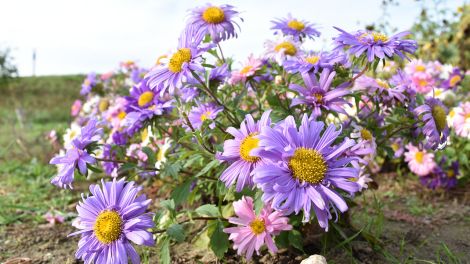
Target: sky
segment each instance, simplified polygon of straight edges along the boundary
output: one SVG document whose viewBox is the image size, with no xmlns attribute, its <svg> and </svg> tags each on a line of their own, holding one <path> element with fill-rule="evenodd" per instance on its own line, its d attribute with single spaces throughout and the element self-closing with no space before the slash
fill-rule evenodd
<svg viewBox="0 0 470 264">
<path fill-rule="evenodd" d="M 36 49 L 36 75 L 84 74 L 92 71 L 102 73 L 115 69 L 121 61 L 133 60 L 143 67 L 151 67 L 160 55 L 167 53 L 176 47 L 178 36 L 184 27 L 188 9 L 205 4 L 210 0 L 85 0 L 75 1 L 53 0 L 0 0 L 1 13 L 0 18 L 0 48 L 8 47 L 12 49 L 12 55 L 22 77 L 32 75 L 32 52 Z M 266 39 L 274 39 L 273 32 L 269 29 L 273 18 L 284 17 L 289 13 L 299 19 L 304 19 L 316 24 L 322 33 L 321 37 L 309 45 L 317 50 L 328 49 L 332 38 L 338 33 L 332 27 L 337 26 L 347 30 L 356 30 L 381 19 L 382 13 L 380 6 L 381 0 L 263 0 L 244 0 L 228 1 L 212 0 L 212 4 L 230 4 L 236 7 L 244 21 L 240 25 L 239 37 L 221 43 L 225 56 L 234 56 L 236 60 L 243 61 L 250 54 L 261 54 L 264 50 L 263 45 Z M 401 31 L 409 29 L 416 20 L 420 10 L 419 3 L 413 0 L 401 0 L 399 6 L 390 9 L 390 22 Z M 463 4 L 464 0 L 448 0 L 445 5 L 452 11 Z"/>
</svg>

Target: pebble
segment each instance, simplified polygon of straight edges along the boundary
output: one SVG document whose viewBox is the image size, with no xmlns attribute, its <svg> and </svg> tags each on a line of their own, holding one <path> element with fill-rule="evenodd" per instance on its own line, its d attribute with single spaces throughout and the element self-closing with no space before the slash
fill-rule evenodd
<svg viewBox="0 0 470 264">
<path fill-rule="evenodd" d="M 319 255 L 312 255 L 308 258 L 303 260 L 300 264 L 327 264 L 327 262 L 325 258 L 323 256 Z"/>
</svg>

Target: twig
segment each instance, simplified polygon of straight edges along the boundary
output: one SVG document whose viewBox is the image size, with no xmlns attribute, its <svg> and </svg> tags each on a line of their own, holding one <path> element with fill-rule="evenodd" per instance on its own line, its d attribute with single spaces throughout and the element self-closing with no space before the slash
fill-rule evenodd
<svg viewBox="0 0 470 264">
<path fill-rule="evenodd" d="M 361 76 L 368 70 L 369 66 L 370 65 L 366 65 L 366 67 L 359 73 L 351 79 L 351 86 L 355 81 L 355 80 Z"/>
</svg>

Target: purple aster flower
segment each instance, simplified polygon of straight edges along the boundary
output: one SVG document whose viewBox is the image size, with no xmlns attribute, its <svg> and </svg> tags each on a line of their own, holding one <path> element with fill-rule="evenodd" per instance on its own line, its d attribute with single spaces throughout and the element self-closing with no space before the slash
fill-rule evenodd
<svg viewBox="0 0 470 264">
<path fill-rule="evenodd" d="M 360 30 L 352 34 L 345 31 L 339 28 L 335 27 L 334 28 L 341 32 L 338 37 L 334 38 L 336 46 L 335 50 L 341 50 L 344 48 L 348 49 L 348 53 L 357 57 L 361 56 L 366 51 L 368 61 L 371 62 L 376 58 L 383 59 L 386 57 L 391 58 L 395 55 L 398 55 L 401 59 L 405 58 L 410 59 L 404 54 L 407 53 L 413 54 L 417 48 L 417 41 L 404 39 L 402 38 L 410 34 L 410 32 L 406 31 L 398 33 L 390 37 L 378 32 Z"/>
<path fill-rule="evenodd" d="M 157 65 L 144 77 L 148 80 L 148 84 L 151 89 L 154 89 L 158 87 L 164 87 L 160 93 L 164 93 L 167 87 L 172 95 L 176 88 L 181 88 L 183 83 L 189 78 L 192 78 L 192 71 L 199 72 L 204 72 L 204 68 L 200 63 L 200 55 L 214 46 L 210 44 L 203 44 L 198 48 L 199 43 L 194 42 L 191 37 L 184 32 L 180 37 L 177 49 L 170 57 L 167 63 L 163 65 Z"/>
<path fill-rule="evenodd" d="M 97 120 L 93 118 L 94 119 L 90 119 L 84 127 L 82 127 L 80 136 L 76 143 L 74 144 L 76 148 L 83 149 L 84 149 L 90 144 L 93 142 L 96 142 L 100 140 L 102 136 L 103 132 L 102 122 L 100 122 Z"/>
<path fill-rule="evenodd" d="M 136 68 L 133 68 L 130 74 L 130 78 L 132 81 L 132 82 L 136 84 L 141 82 L 143 79 L 143 78 L 147 72 L 147 70 L 142 68 L 134 67 Z"/>
<path fill-rule="evenodd" d="M 231 165 L 221 174 L 220 179 L 228 187 L 236 183 L 236 191 L 239 192 L 245 187 L 253 187 L 253 181 L 251 175 L 250 175 L 254 168 L 264 163 L 258 156 L 254 154 L 254 150 L 258 147 L 259 141 L 258 135 L 263 127 L 270 126 L 271 122 L 269 115 L 271 111 L 265 111 L 258 122 L 255 122 L 251 115 L 247 115 L 241 124 L 239 129 L 231 127 L 226 130 L 235 138 L 224 141 L 224 152 L 216 156 L 219 160 L 228 162 Z"/>
<path fill-rule="evenodd" d="M 457 176 L 460 175 L 459 166 L 459 162 L 457 161 L 453 161 L 455 162 L 452 162 L 450 167 L 446 172 L 447 179 L 446 180 L 444 186 L 444 188 L 448 189 L 453 188 L 457 185 L 458 181 Z"/>
<path fill-rule="evenodd" d="M 341 189 L 352 195 L 360 189 L 357 181 L 359 174 L 359 170 L 348 165 L 356 157 L 344 157 L 344 152 L 356 144 L 354 140 L 346 138 L 339 145 L 331 145 L 341 134 L 341 129 L 337 130 L 333 124 L 327 127 L 321 136 L 325 123 L 310 120 L 305 113 L 298 129 L 293 116 L 287 117 L 284 121 L 273 128 L 266 126 L 261 129 L 259 140 L 260 157 L 267 161 L 253 169 L 253 181 L 263 192 L 262 200 L 266 203 L 271 202 L 274 209 L 284 211 L 288 214 L 294 212 L 298 214 L 302 209 L 304 214 L 303 221 L 308 223 L 312 209 L 315 213 L 321 227 L 328 231 L 328 220 L 332 218 L 329 207 L 337 208 L 344 213 L 348 208 L 346 203 L 336 190 Z"/>
<path fill-rule="evenodd" d="M 452 162 L 450 166 L 446 169 L 446 165 L 447 160 L 445 156 L 444 156 L 439 163 L 439 166 L 435 166 L 433 170 L 428 174 L 424 176 L 419 177 L 421 184 L 425 186 L 430 189 L 434 190 L 439 188 L 450 189 L 456 186 L 458 181 L 457 177 L 459 174 L 459 165 L 458 161 Z"/>
<path fill-rule="evenodd" d="M 69 235 L 70 236 L 81 235 L 81 239 L 78 243 L 78 249 L 74 257 L 88 263 L 94 263 L 101 264 L 112 263 L 127 264 L 130 258 L 131 263 L 136 264 L 140 263 L 140 258 L 138 254 L 131 243 L 132 242 L 138 245 L 153 246 L 155 243 L 152 234 L 146 230 L 154 227 L 153 219 L 153 213 L 145 213 L 151 200 L 147 200 L 145 195 L 138 195 L 142 188 L 134 186 L 134 182 L 127 182 L 122 179 L 118 181 L 115 179 L 111 182 L 104 182 L 102 179 L 102 188 L 98 185 L 90 185 L 91 196 L 85 197 L 82 193 L 82 200 L 77 206 L 78 215 L 79 220 L 76 226 L 80 230 Z"/>
<path fill-rule="evenodd" d="M 376 100 L 385 103 L 393 103 L 397 101 L 403 103 L 407 97 L 405 95 L 405 87 L 400 85 L 395 87 L 391 87 L 388 81 L 381 79 L 377 78 L 373 78 L 363 75 L 356 80 L 354 84 L 354 90 L 364 90 L 368 96 L 376 96 Z"/>
<path fill-rule="evenodd" d="M 415 108 L 413 112 L 424 122 L 424 126 L 422 130 L 423 134 L 427 137 L 427 146 L 434 150 L 443 146 L 447 141 L 449 134 L 449 130 L 446 119 L 448 113 L 447 109 L 440 100 L 433 98 L 427 98 L 424 105 L 419 106 Z"/>
<path fill-rule="evenodd" d="M 209 76 L 209 82 L 216 83 L 214 82 L 220 83 L 225 81 L 231 74 L 228 69 L 228 64 L 221 64 L 223 65 L 211 69 Z"/>
<path fill-rule="evenodd" d="M 416 93 L 416 91 L 412 84 L 412 81 L 409 75 L 405 72 L 401 70 L 398 70 L 396 74 L 391 77 L 389 81 L 391 85 L 396 87 L 400 87 L 404 89 L 408 95 L 409 99 L 411 99 L 415 97 Z"/>
<path fill-rule="evenodd" d="M 446 80 L 442 83 L 442 87 L 449 89 L 455 88 L 457 85 L 461 83 L 464 78 L 464 74 L 463 73 L 460 69 L 456 67 L 453 70 L 450 74 L 447 80 Z"/>
<path fill-rule="evenodd" d="M 150 89 L 147 80 L 144 79 L 130 89 L 130 96 L 126 96 L 125 98 L 128 103 L 125 105 L 126 109 L 126 112 L 130 112 L 139 109 L 146 109 L 154 105 L 154 101 L 158 101 L 158 95 L 161 89 Z"/>
<path fill-rule="evenodd" d="M 94 86 L 96 85 L 97 81 L 96 75 L 94 72 L 90 72 L 82 84 L 82 88 L 80 92 L 81 95 L 85 95 L 89 94 Z"/>
<path fill-rule="evenodd" d="M 335 71 L 330 72 L 330 69 L 324 69 L 321 74 L 318 82 L 314 74 L 302 74 L 303 79 L 306 87 L 301 86 L 297 84 L 291 84 L 289 88 L 299 93 L 299 97 L 293 99 L 290 107 L 301 104 L 305 104 L 313 107 L 313 112 L 315 116 L 321 115 L 321 108 L 322 108 L 328 111 L 335 111 L 340 113 L 347 114 L 342 106 L 349 103 L 346 100 L 340 97 L 351 93 L 346 89 L 349 83 L 344 83 L 335 88 L 330 90 L 330 86 L 336 73 Z"/>
<path fill-rule="evenodd" d="M 187 103 L 190 102 L 196 98 L 199 94 L 199 89 L 195 87 L 187 87 L 180 89 L 181 96 L 180 96 L 183 101 L 183 102 Z"/>
<path fill-rule="evenodd" d="M 127 144 L 127 134 L 119 131 L 113 131 L 115 132 L 111 135 L 112 143 L 116 144 L 121 146 Z"/>
<path fill-rule="evenodd" d="M 270 29 L 281 31 L 285 35 L 292 35 L 295 39 L 300 40 L 303 38 L 308 38 L 312 39 L 320 36 L 320 32 L 314 28 L 314 24 L 308 22 L 304 20 L 300 20 L 293 18 L 291 14 L 289 13 L 286 18 L 281 18 L 271 21 L 275 25 Z"/>
<path fill-rule="evenodd" d="M 50 164 L 58 165 L 59 169 L 58 173 L 51 181 L 51 183 L 61 188 L 65 189 L 68 187 L 72 189 L 72 184 L 74 180 L 74 173 L 76 168 L 78 167 L 79 173 L 86 176 L 88 172 L 87 164 L 95 164 L 96 160 L 84 150 L 78 148 L 74 146 L 68 150 L 64 156 L 58 156 L 51 159 Z M 76 140 L 74 140 L 73 144 L 76 144 Z"/>
<path fill-rule="evenodd" d="M 115 160 L 117 156 L 117 151 L 112 149 L 112 145 L 108 144 L 105 144 L 103 147 L 103 158 L 109 160 Z M 115 162 L 111 162 L 105 161 L 107 162 L 102 162 L 102 165 L 106 174 L 107 175 L 111 176 L 119 167 L 119 163 Z"/>
<path fill-rule="evenodd" d="M 214 120 L 217 116 L 219 112 L 223 111 L 223 107 L 217 106 L 216 104 L 212 103 L 206 103 L 204 104 L 200 104 L 196 107 L 192 107 L 192 108 L 188 116 L 189 121 L 191 122 L 191 126 L 195 129 L 200 129 L 203 124 L 206 120 L 210 120 L 210 121 Z M 211 122 L 209 126 L 212 130 L 215 126 L 215 123 Z"/>
<path fill-rule="evenodd" d="M 205 35 L 210 35 L 213 42 L 216 43 L 233 37 L 237 37 L 237 34 L 235 30 L 235 25 L 240 29 L 239 25 L 235 22 L 235 18 L 238 17 L 238 12 L 234 10 L 234 7 L 230 5 L 225 5 L 215 6 L 207 3 L 205 6 L 197 7 L 190 11 L 190 16 L 187 23 L 186 30 L 186 34 L 194 34 L 194 39 L 201 41 Z"/>
<path fill-rule="evenodd" d="M 313 72 L 316 73 L 322 69 L 326 68 L 333 71 L 335 64 L 347 64 L 348 60 L 345 54 L 338 52 L 334 52 L 330 53 L 326 52 L 309 52 L 302 56 L 294 58 L 295 59 L 284 61 L 283 65 L 287 72 L 296 73 L 298 72 L 303 73 L 309 73 Z"/>
</svg>

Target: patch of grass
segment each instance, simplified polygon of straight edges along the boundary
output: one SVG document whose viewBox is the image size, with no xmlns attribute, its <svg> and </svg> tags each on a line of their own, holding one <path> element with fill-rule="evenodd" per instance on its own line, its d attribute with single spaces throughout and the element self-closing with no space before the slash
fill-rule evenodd
<svg viewBox="0 0 470 264">
<path fill-rule="evenodd" d="M 50 180 L 56 172 L 55 167 L 41 164 L 33 160 L 32 162 L 24 164 L 17 161 L 13 161 L 1 164 L 0 169 L 0 192 L 2 199 L 0 199 L 0 225 L 4 225 L 21 222 L 27 222 L 44 223 L 43 215 L 50 210 L 57 210 L 64 213 L 74 198 L 74 193 L 65 190 L 61 190 L 50 184 Z"/>
</svg>

